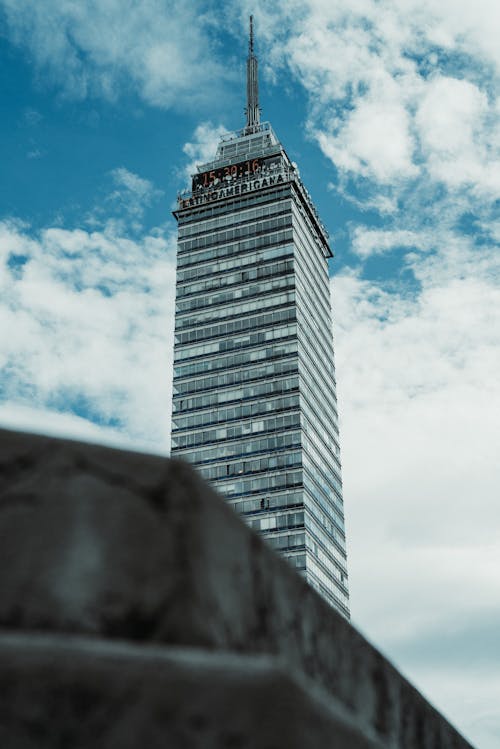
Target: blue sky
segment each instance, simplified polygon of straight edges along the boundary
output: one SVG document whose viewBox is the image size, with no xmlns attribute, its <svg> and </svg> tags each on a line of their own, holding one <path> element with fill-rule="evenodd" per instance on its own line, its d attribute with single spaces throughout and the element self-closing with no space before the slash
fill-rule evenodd
<svg viewBox="0 0 500 749">
<path fill-rule="evenodd" d="M 500 49 L 498 42 L 500 7 L 494 0 L 441 0 L 366 0 L 199 3 L 43 0 L 0 0 L 1 117 L 0 129 L 0 424 L 168 453 L 175 267 L 175 226 L 171 214 L 177 191 L 185 186 L 195 164 L 212 158 L 219 134 L 243 125 L 246 25 L 249 11 L 255 14 L 263 112 L 297 164 L 333 240 L 332 281 L 353 620 L 478 747 L 497 747 L 500 742 L 500 482 L 497 465 L 500 448 L 500 270 Z"/>
</svg>

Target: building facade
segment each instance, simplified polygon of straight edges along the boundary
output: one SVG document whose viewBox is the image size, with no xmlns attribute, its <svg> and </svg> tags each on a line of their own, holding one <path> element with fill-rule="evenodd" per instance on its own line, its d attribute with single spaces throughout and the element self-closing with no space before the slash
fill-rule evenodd
<svg viewBox="0 0 500 749">
<path fill-rule="evenodd" d="M 247 119 L 245 129 L 222 137 L 214 161 L 199 167 L 190 191 L 179 196 L 177 209 L 178 239 L 172 437 L 172 455 L 190 461 L 266 541 L 290 561 L 324 597 L 345 616 L 349 616 L 344 521 L 331 320 L 328 262 L 332 255 L 327 234 L 297 171 L 268 123 L 260 123 L 257 83 L 257 67 L 251 28 L 247 75 Z"/>
</svg>

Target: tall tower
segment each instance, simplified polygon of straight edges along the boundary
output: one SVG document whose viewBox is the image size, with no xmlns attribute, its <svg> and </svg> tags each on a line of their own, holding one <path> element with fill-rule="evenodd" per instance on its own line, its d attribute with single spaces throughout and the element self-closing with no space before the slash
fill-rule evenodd
<svg viewBox="0 0 500 749">
<path fill-rule="evenodd" d="M 261 123 L 258 96 L 257 59 L 254 53 L 253 25 L 251 16 L 247 77 L 246 126 L 241 130 L 222 137 L 213 161 L 198 167 L 190 191 L 179 195 L 177 208 L 178 238 L 172 441 L 172 455 L 190 461 L 265 540 L 289 560 L 332 605 L 349 617 L 343 504 L 331 322 L 328 260 L 332 257 L 328 237 L 306 188 L 269 123 Z"/>
</svg>

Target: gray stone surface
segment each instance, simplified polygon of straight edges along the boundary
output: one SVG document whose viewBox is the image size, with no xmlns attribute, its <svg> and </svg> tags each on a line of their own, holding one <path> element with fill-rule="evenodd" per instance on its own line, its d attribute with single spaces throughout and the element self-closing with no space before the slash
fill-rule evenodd
<svg viewBox="0 0 500 749">
<path fill-rule="evenodd" d="M 139 642 L 202 647 L 210 651 L 277 656 L 290 673 L 303 674 L 351 714 L 366 733 L 388 747 L 444 749 L 470 746 L 346 620 L 330 608 L 284 561 L 278 558 L 186 464 L 161 458 L 18 433 L 0 431 L 0 628 L 88 635 Z"/>
<path fill-rule="evenodd" d="M 211 653 L 201 650 L 143 646 L 75 637 L 0 635 L 0 746 L 4 749 L 135 749 L 142 746 L 152 749 L 323 749 L 331 745 L 341 749 L 381 749 L 381 745 L 368 740 L 350 717 L 330 704 L 299 676 L 295 678 L 272 657 Z"/>
</svg>

